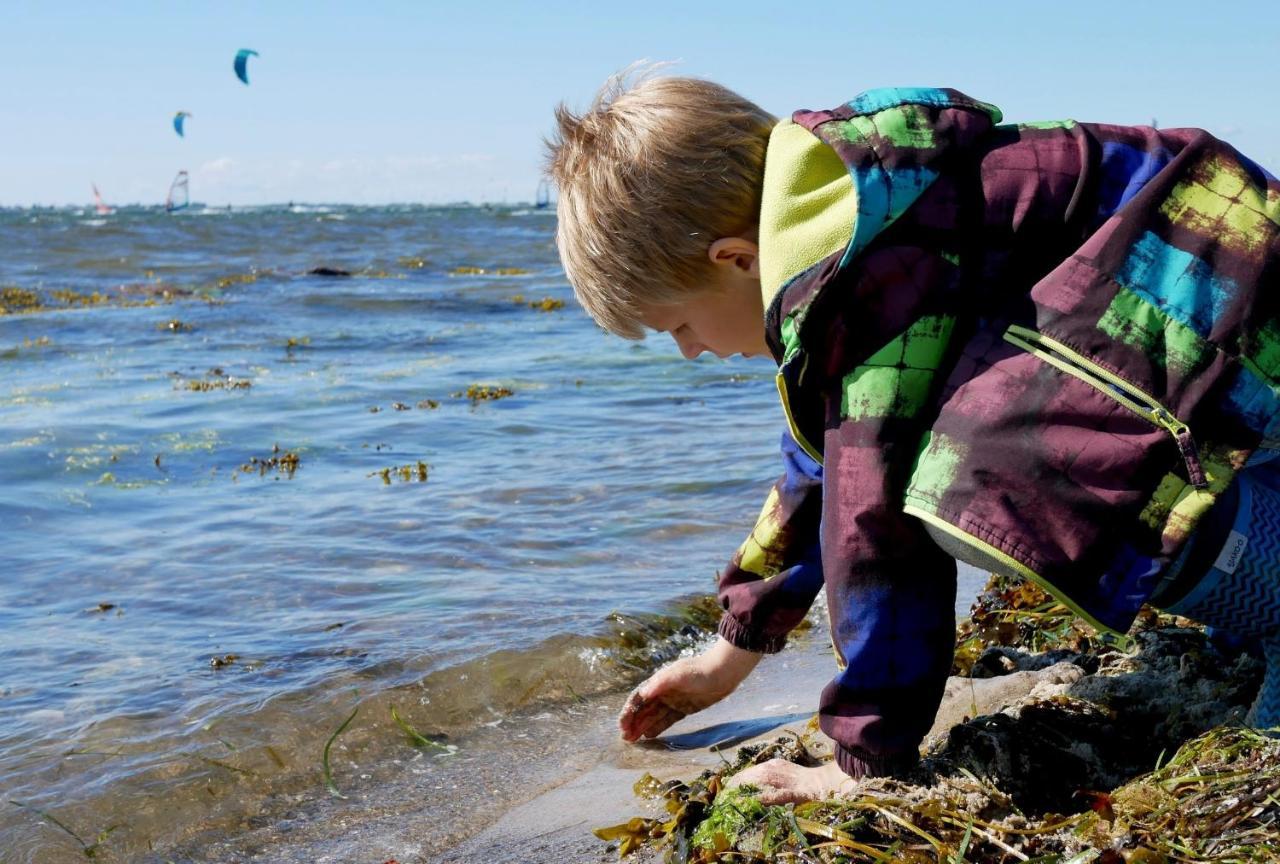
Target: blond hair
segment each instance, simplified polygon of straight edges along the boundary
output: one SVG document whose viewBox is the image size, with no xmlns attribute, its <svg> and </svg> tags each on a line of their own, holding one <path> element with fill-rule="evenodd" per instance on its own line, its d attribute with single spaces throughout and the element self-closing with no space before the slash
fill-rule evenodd
<svg viewBox="0 0 1280 864">
<path fill-rule="evenodd" d="M 578 301 L 604 330 L 630 339 L 643 338 L 643 328 L 638 319 L 640 304 L 672 304 L 685 298 L 710 274 L 709 245 L 720 237 L 741 235 L 755 228 L 758 221 L 766 145 L 776 119 L 750 101 L 717 84 L 695 78 L 655 76 L 658 65 L 634 65 L 609 78 L 585 113 L 574 115 L 563 102 L 556 109 L 557 132 L 547 142 L 547 173 L 558 189 L 558 249 Z"/>
</svg>

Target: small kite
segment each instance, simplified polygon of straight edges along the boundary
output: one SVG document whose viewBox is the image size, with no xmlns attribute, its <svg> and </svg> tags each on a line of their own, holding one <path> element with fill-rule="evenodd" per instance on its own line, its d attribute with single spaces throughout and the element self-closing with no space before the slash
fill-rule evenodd
<svg viewBox="0 0 1280 864">
<path fill-rule="evenodd" d="M 184 122 L 186 118 L 192 116 L 189 112 L 183 111 L 179 111 L 174 115 L 173 122 L 173 126 L 177 134 L 181 137 L 185 137 L 184 132 Z"/>
<path fill-rule="evenodd" d="M 249 56 L 259 56 L 257 51 L 249 49 L 240 49 L 237 53 L 234 62 L 234 69 L 237 76 L 244 84 L 248 85 L 249 83 L 247 76 L 247 64 Z"/>
</svg>

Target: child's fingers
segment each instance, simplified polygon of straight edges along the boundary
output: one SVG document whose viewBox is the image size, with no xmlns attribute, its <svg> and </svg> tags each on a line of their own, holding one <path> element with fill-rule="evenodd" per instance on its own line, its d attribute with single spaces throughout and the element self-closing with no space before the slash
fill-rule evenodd
<svg viewBox="0 0 1280 864">
<path fill-rule="evenodd" d="M 646 699 L 639 690 L 632 694 L 619 717 L 619 725 L 624 741 L 633 742 L 643 737 L 653 737 L 683 717 L 684 713 L 657 699 Z"/>
<path fill-rule="evenodd" d="M 653 738 L 660 734 L 679 720 L 687 715 L 683 712 L 662 704 L 658 710 L 648 715 L 640 732 L 640 737 Z"/>
</svg>

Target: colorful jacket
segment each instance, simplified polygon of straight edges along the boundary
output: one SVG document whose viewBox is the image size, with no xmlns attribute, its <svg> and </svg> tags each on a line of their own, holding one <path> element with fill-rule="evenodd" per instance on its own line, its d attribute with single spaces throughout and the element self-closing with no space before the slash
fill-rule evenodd
<svg viewBox="0 0 1280 864">
<path fill-rule="evenodd" d="M 767 162 L 760 240 L 768 338 L 780 366 L 777 380 L 790 427 L 783 446 L 787 472 L 772 491 L 756 526 L 721 578 L 722 635 L 742 648 L 777 651 L 825 581 L 840 672 L 821 696 L 821 722 L 848 774 L 882 774 L 910 765 L 936 712 L 951 661 L 954 633 L 955 562 L 930 539 L 926 526 L 1037 582 L 1095 626 L 1124 632 L 1200 519 L 1259 443 L 1280 440 L 1280 182 L 1206 131 L 1060 122 L 1000 126 L 1000 111 L 949 89 L 873 90 L 831 111 L 800 111 L 774 131 Z"/>
</svg>

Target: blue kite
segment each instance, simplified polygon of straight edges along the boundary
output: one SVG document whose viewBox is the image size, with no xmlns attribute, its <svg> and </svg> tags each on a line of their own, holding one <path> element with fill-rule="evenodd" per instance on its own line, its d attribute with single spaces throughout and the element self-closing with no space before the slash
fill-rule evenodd
<svg viewBox="0 0 1280 864">
<path fill-rule="evenodd" d="M 245 85 L 249 84 L 247 76 L 247 64 L 249 56 L 259 56 L 257 51 L 249 49 L 240 49 L 237 53 L 234 62 L 234 69 L 237 76 Z"/>
<path fill-rule="evenodd" d="M 179 111 L 174 115 L 173 122 L 173 126 L 177 134 L 181 137 L 185 137 L 184 132 L 184 122 L 187 117 L 193 116 L 189 112 L 183 111 Z"/>
</svg>

